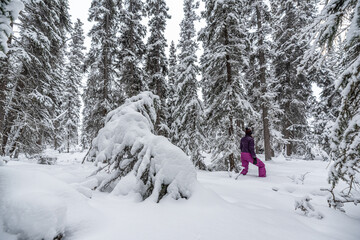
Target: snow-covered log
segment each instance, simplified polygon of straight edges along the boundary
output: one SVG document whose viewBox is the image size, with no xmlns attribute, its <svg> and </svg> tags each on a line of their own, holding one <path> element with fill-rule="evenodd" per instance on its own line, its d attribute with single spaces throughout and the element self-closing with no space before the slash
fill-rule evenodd
<svg viewBox="0 0 360 240">
<path fill-rule="evenodd" d="M 102 165 L 97 172 L 104 170 L 109 170 L 110 174 L 106 179 L 102 181 L 98 188 L 100 191 L 110 191 L 120 182 L 123 177 L 131 175 L 135 176 L 136 180 L 132 187 L 133 191 L 139 193 L 144 200 L 149 197 L 158 203 L 165 196 L 170 196 L 175 199 L 184 198 L 189 198 L 196 179 L 196 171 L 189 158 L 182 150 L 169 142 L 166 137 L 153 135 L 156 119 L 156 107 L 160 106 L 158 97 L 150 92 L 144 92 L 127 100 L 123 105 L 112 111 L 107 115 L 104 126 L 93 141 L 89 156 Z"/>
</svg>

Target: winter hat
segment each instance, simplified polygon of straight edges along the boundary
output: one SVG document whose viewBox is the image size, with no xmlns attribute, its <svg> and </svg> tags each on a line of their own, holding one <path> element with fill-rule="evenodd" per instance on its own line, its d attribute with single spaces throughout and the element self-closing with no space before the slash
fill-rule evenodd
<svg viewBox="0 0 360 240">
<path fill-rule="evenodd" d="M 251 135 L 252 133 L 252 129 L 248 127 L 246 127 L 245 130 L 246 135 Z"/>
</svg>

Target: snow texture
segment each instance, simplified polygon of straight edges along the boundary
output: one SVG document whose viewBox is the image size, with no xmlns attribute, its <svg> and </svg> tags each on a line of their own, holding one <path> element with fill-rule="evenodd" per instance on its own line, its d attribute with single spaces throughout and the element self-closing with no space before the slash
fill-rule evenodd
<svg viewBox="0 0 360 240">
<path fill-rule="evenodd" d="M 3 233 L 2 229 L 11 234 L 17 235 L 18 239 L 41 239 L 50 240 L 59 235 L 63 235 L 65 231 L 66 226 L 65 222 L 71 224 L 74 216 L 83 209 L 82 205 L 86 204 L 85 199 L 77 192 L 69 186 L 45 173 L 37 172 L 36 174 L 32 171 L 22 169 L 10 168 L 6 166 L 0 168 L 0 239 L 9 239 L 7 234 Z"/>
<path fill-rule="evenodd" d="M 120 107 L 110 112 L 107 116 L 105 126 L 99 131 L 98 135 L 93 141 L 90 156 L 96 159 L 96 163 L 102 163 L 109 166 L 111 174 L 99 186 L 100 190 L 109 190 L 110 183 L 116 180 L 121 179 L 116 190 L 118 193 L 127 192 L 120 186 L 129 187 L 124 182 L 131 183 L 133 191 L 139 193 L 145 200 L 148 196 L 155 201 L 160 201 L 164 195 L 168 195 L 175 199 L 190 197 L 196 180 L 196 172 L 188 156 L 179 148 L 170 143 L 165 137 L 153 135 L 156 118 L 156 106 L 159 106 L 158 97 L 149 92 L 144 92 L 129 99 Z M 120 179 L 128 174 L 136 176 L 136 181 L 128 181 L 128 178 Z"/>
<path fill-rule="evenodd" d="M 327 162 L 290 159 L 286 161 L 277 157 L 267 163 L 268 176 L 265 180 L 257 178 L 257 168 L 250 166 L 248 175 L 236 181 L 228 176 L 227 171 L 215 172 L 197 171 L 199 184 L 195 186 L 191 199 L 174 201 L 170 198 L 162 200 L 159 204 L 149 201 L 139 203 L 136 194 L 125 195 L 118 193 L 112 194 L 96 191 L 92 191 L 92 198 L 83 197 L 75 188 L 79 185 L 93 190 L 97 182 L 86 177 L 97 168 L 91 163 L 79 164 L 86 152 L 81 153 L 60 153 L 57 165 L 41 165 L 20 155 L 19 161 L 10 161 L 4 166 L 0 167 L 0 240 L 29 239 L 53 239 L 46 237 L 64 230 L 64 239 L 75 240 L 97 240 L 101 239 L 112 240 L 124 239 L 129 240 L 145 239 L 150 240 L 200 240 L 239 239 L 240 235 L 252 240 L 276 240 L 283 239 L 302 240 L 306 239 L 327 240 L 360 240 L 359 224 L 360 220 L 360 208 L 353 205 L 345 206 L 345 213 L 329 208 L 327 202 L 328 192 L 319 190 L 326 187 Z M 311 198 L 311 206 L 315 211 L 309 210 L 309 215 L 305 216 L 298 210 L 294 210 L 294 201 L 302 202 L 307 206 L 304 196 Z M 292 174 L 297 176 L 310 171 L 303 184 L 296 184 L 287 177 Z M 127 186 L 137 181 L 135 175 L 127 175 L 117 186 L 122 183 Z M 324 218 L 320 220 L 314 214 L 320 212 Z M 211 163 L 209 158 L 206 162 Z"/>
</svg>

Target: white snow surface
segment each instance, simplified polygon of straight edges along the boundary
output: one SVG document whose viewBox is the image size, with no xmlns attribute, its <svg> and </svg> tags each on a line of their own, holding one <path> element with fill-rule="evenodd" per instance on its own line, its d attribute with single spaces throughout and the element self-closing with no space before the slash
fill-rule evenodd
<svg viewBox="0 0 360 240">
<path fill-rule="evenodd" d="M 345 209 L 346 213 L 328 208 L 326 200 L 329 195 L 319 190 L 327 186 L 327 162 L 320 161 L 286 160 L 282 157 L 266 162 L 267 178 L 257 178 L 257 168 L 251 164 L 248 175 L 235 180 L 226 172 L 213 172 L 197 171 L 197 177 L 200 184 L 196 185 L 191 198 L 187 200 L 167 198 L 158 203 L 150 200 L 140 201 L 135 194 L 121 195 L 90 190 L 95 185 L 87 176 L 97 168 L 90 163 L 79 164 L 86 152 L 81 153 L 57 154 L 58 160 L 55 165 L 41 165 L 22 157 L 20 161 L 11 161 L 0 167 L 0 240 L 19 239 L 51 239 L 56 233 L 64 232 L 64 239 L 109 240 L 138 240 L 142 239 L 153 240 L 218 240 L 222 239 L 277 240 L 285 239 L 300 240 L 308 239 L 325 240 L 360 240 L 360 207 L 349 204 Z M 300 211 L 295 210 L 295 203 L 307 196 L 311 199 L 310 203 L 315 212 L 325 217 L 321 220 L 316 217 L 306 216 Z M 306 172 L 306 177 L 299 181 Z"/>
</svg>

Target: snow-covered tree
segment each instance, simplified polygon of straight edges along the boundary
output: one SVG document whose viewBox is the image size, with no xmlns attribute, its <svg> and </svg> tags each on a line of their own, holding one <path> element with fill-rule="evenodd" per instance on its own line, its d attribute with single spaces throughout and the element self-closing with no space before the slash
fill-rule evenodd
<svg viewBox="0 0 360 240">
<path fill-rule="evenodd" d="M 62 103 L 62 111 L 64 111 L 64 120 L 63 129 L 65 137 L 64 142 L 66 145 L 66 149 L 68 153 L 71 145 L 77 145 L 78 141 L 78 137 L 80 118 L 80 94 L 79 90 L 81 86 L 81 82 L 83 75 L 84 55 L 83 51 L 85 50 L 84 43 L 84 33 L 82 28 L 83 24 L 78 18 L 74 25 L 73 29 L 71 33 L 71 41 L 69 45 L 70 49 L 68 55 L 68 63 L 65 70 L 65 75 L 66 77 L 65 82 L 64 97 Z"/>
<path fill-rule="evenodd" d="M 275 58 L 273 63 L 275 70 L 275 77 L 277 80 L 277 91 L 278 95 L 277 99 L 283 112 L 281 123 L 282 133 L 287 141 L 286 148 L 286 153 L 288 156 L 294 153 L 304 154 L 303 145 L 304 137 L 308 129 L 307 112 L 308 101 L 312 94 L 311 83 L 309 77 L 302 72 L 298 73 L 298 67 L 300 67 L 302 56 L 303 58 L 307 45 L 307 40 L 303 38 L 302 30 L 313 20 L 316 8 L 315 1 L 302 1 L 282 0 L 280 1 L 272 1 L 273 15 L 277 17 L 273 24 L 275 27 L 273 37 L 275 44 Z"/>
<path fill-rule="evenodd" d="M 14 98 L 18 95 L 15 95 L 15 87 L 18 80 L 18 69 L 21 68 L 21 63 L 19 63 L 15 55 L 15 51 L 10 50 L 7 54 L 5 58 L 0 58 L 0 94 L 0 155 L 4 155 L 6 146 L 11 127 L 13 123 L 15 115 L 12 110 L 14 106 Z M 9 45 L 12 50 L 13 41 L 9 41 Z"/>
<path fill-rule="evenodd" d="M 341 99 L 339 90 L 335 88 L 336 74 L 341 71 L 341 66 L 338 62 L 340 58 L 339 52 L 334 51 L 327 56 L 322 62 L 321 67 L 315 67 L 315 69 L 309 72 L 311 77 L 318 87 L 322 89 L 318 100 L 312 106 L 312 116 L 314 120 L 312 124 L 313 132 L 313 137 L 320 148 L 320 155 L 325 160 L 329 160 L 330 152 L 331 151 L 330 146 L 331 129 L 338 115 L 338 109 L 340 105 Z M 317 58 L 320 56 L 314 56 Z"/>
<path fill-rule="evenodd" d="M 123 86 L 126 98 L 134 96 L 147 89 L 147 84 L 145 80 L 145 73 L 141 66 L 144 53 L 145 55 L 145 47 L 143 40 L 146 34 L 146 27 L 141 24 L 142 16 L 144 9 L 143 2 L 140 0 L 127 0 L 123 2 L 122 10 L 120 8 L 120 20 L 121 22 L 119 44 L 120 44 L 119 63 L 119 83 Z"/>
<path fill-rule="evenodd" d="M 168 113 L 166 103 L 168 88 L 167 90 L 166 76 L 168 73 L 167 64 L 168 66 L 165 50 L 167 43 L 164 34 L 166 26 L 166 20 L 170 17 L 168 13 L 168 8 L 164 0 L 146 0 L 148 16 L 150 17 L 149 24 L 150 35 L 146 46 L 145 69 L 148 78 L 149 88 L 152 92 L 160 97 L 162 107 L 159 109 L 156 127 L 156 131 L 161 135 L 168 135 L 169 131 L 167 124 Z"/>
<path fill-rule="evenodd" d="M 249 12 L 250 19 L 248 22 L 250 29 L 256 29 L 256 31 L 248 34 L 249 43 L 249 47 L 248 47 L 250 58 L 246 76 L 251 94 L 250 101 L 257 112 L 261 112 L 261 116 L 255 117 L 252 125 L 256 129 L 254 137 L 255 137 L 261 141 L 257 141 L 257 146 L 264 150 L 265 156 L 265 160 L 270 160 L 272 155 L 270 138 L 271 136 L 271 124 L 275 119 L 271 118 L 271 112 L 276 104 L 272 90 L 273 82 L 270 64 L 273 56 L 271 51 L 273 46 L 268 39 L 272 29 L 271 24 L 271 15 L 268 5 L 263 1 L 245 1 Z"/>
<path fill-rule="evenodd" d="M 123 105 L 112 111 L 106 117 L 105 125 L 99 132 L 93 143 L 89 156 L 90 158 L 94 158 L 96 163 L 101 164 L 95 174 L 106 169 L 111 174 L 102 181 L 98 187 L 99 191 L 111 191 L 115 188 L 119 191 L 125 194 L 129 192 L 136 192 L 140 194 L 144 200 L 148 198 L 158 202 L 164 197 L 169 196 L 175 199 L 184 198 L 188 198 L 191 196 L 196 179 L 196 174 L 195 169 L 185 153 L 180 149 L 169 142 L 165 137 L 154 135 L 157 115 L 157 109 L 160 105 L 160 101 L 158 97 L 149 92 L 143 92 L 125 101 Z M 126 188 L 123 187 L 122 180 L 125 180 Z"/>
<path fill-rule="evenodd" d="M 84 105 L 83 140 L 81 141 L 87 146 L 96 135 L 99 129 L 103 126 L 106 115 L 115 105 L 111 91 L 115 76 L 115 62 L 116 54 L 118 51 L 118 44 L 117 33 L 119 26 L 118 8 L 117 1 L 111 0 L 93 0 L 89 12 L 89 21 L 95 22 L 89 33 L 91 40 L 91 47 L 86 62 L 86 66 L 90 68 L 86 86 L 83 97 L 84 99 Z"/>
<path fill-rule="evenodd" d="M 202 130 L 202 119 L 203 109 L 202 104 L 199 99 L 197 93 L 199 86 L 197 79 L 199 68 L 196 63 L 197 61 L 196 52 L 198 48 L 197 44 L 195 40 L 196 34 L 194 23 L 198 18 L 195 11 L 198 6 L 199 5 L 192 0 L 184 0 L 184 18 L 180 25 L 181 29 L 180 36 L 180 40 L 178 46 L 180 48 L 180 52 L 178 56 L 178 63 L 176 79 L 177 96 L 173 116 L 173 122 L 172 127 L 174 134 L 174 141 L 177 146 L 181 148 L 184 152 L 190 156 L 192 161 L 197 168 L 201 169 L 205 169 L 206 167 L 203 161 L 202 151 L 202 147 L 205 141 L 205 137 Z"/>
<path fill-rule="evenodd" d="M 242 86 L 244 85 L 242 73 L 248 61 L 245 52 L 245 43 L 246 29 L 242 10 L 244 7 L 243 1 L 221 0 L 205 0 L 205 10 L 202 15 L 206 22 L 206 26 L 201 30 L 199 38 L 203 43 L 204 52 L 201 58 L 202 86 L 207 126 L 206 132 L 212 152 L 213 165 L 215 169 L 222 170 L 237 170 L 237 165 L 240 158 L 240 152 L 239 145 L 240 139 L 244 125 L 252 116 L 252 109 L 249 103 L 246 99 L 246 93 Z"/>
<path fill-rule="evenodd" d="M 359 184 L 357 176 L 360 169 L 360 70 L 360 2 L 356 0 L 343 1 L 337 0 L 331 0 L 327 2 L 313 26 L 317 33 L 313 35 L 314 42 L 319 45 L 325 50 L 331 50 L 340 33 L 345 34 L 342 51 L 344 52 L 341 62 L 343 70 L 337 77 L 334 88 L 340 90 L 341 102 L 338 111 L 338 115 L 332 128 L 331 143 L 331 158 L 334 162 L 329 173 L 329 180 L 332 196 L 329 200 L 329 205 L 337 208 L 341 208 L 344 202 L 359 202 L 360 200 L 353 195 L 354 187 Z M 335 190 L 340 180 L 346 182 L 349 187 L 341 192 L 339 197 Z"/>
<path fill-rule="evenodd" d="M 66 34 L 70 28 L 70 17 L 68 11 L 68 4 L 67 0 L 58 0 L 56 1 L 29 1 L 25 2 L 25 9 L 20 13 L 19 22 L 20 36 L 16 38 L 16 44 L 18 49 L 16 54 L 17 62 L 20 62 L 16 74 L 16 80 L 11 83 L 11 92 L 9 96 L 8 103 L 11 108 L 11 112 L 7 114 L 10 126 L 5 134 L 6 138 L 6 142 L 5 153 L 14 155 L 20 149 L 28 153 L 40 151 L 44 144 L 53 142 L 54 138 L 54 119 L 56 119 L 59 107 L 62 89 L 61 76 L 61 67 L 64 63 L 64 51 L 66 38 Z"/>
<path fill-rule="evenodd" d="M 168 84 L 168 91 L 167 106 L 169 114 L 168 120 L 168 124 L 169 128 L 172 124 L 174 119 L 174 113 L 177 96 L 177 91 L 175 81 L 176 83 L 177 73 L 177 60 L 176 49 L 174 41 L 172 41 L 170 45 L 169 56 L 169 63 Z M 173 128 L 171 128 L 170 131 L 170 139 L 174 142 L 175 133 Z"/>
</svg>

